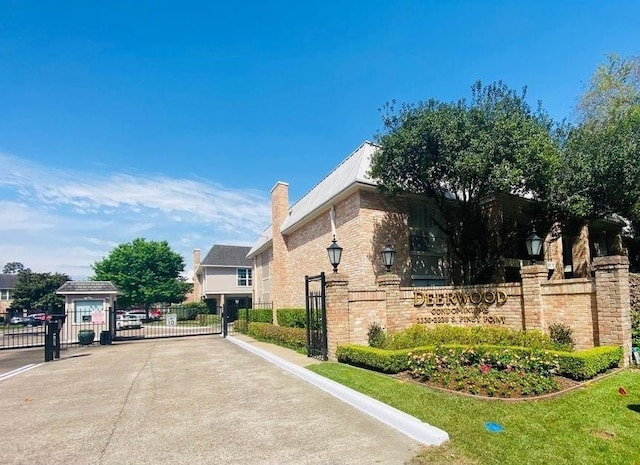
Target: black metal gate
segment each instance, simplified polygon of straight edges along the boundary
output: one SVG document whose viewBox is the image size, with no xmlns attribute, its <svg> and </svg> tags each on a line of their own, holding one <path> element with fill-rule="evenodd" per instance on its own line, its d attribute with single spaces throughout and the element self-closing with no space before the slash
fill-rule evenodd
<svg viewBox="0 0 640 465">
<path fill-rule="evenodd" d="M 305 276 L 306 310 L 307 352 L 308 357 L 317 358 L 326 361 L 328 358 L 326 313 L 325 275 L 324 272 L 316 276 Z"/>
<path fill-rule="evenodd" d="M 222 334 L 223 324 L 221 315 L 207 313 L 203 313 L 192 307 L 181 305 L 175 305 L 170 307 L 153 309 L 149 311 L 127 311 L 119 310 L 110 312 L 110 331 L 112 340 L 117 341 L 195 336 L 212 335 Z"/>
</svg>

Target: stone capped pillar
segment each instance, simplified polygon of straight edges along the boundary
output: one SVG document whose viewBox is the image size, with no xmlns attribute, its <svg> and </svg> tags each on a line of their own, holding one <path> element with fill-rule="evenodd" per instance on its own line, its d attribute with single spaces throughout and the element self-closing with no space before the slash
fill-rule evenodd
<svg viewBox="0 0 640 465">
<path fill-rule="evenodd" d="M 326 275 L 326 305 L 327 327 L 328 358 L 332 360 L 336 360 L 336 349 L 339 344 L 347 344 L 350 342 L 349 317 L 349 306 L 348 275 L 340 273 L 331 273 Z"/>
<path fill-rule="evenodd" d="M 523 330 L 537 330 L 546 331 L 546 325 L 544 307 L 542 297 L 542 284 L 547 281 L 548 271 L 546 265 L 525 265 L 520 270 L 522 281 L 523 316 Z"/>
<path fill-rule="evenodd" d="M 627 256 L 608 256 L 604 257 L 596 257 L 592 263 L 595 270 L 595 279 L 598 325 L 599 345 L 619 345 L 623 347 L 623 358 L 624 366 L 628 366 L 631 355 L 631 324 L 630 301 L 629 270 L 629 262 Z"/>
<path fill-rule="evenodd" d="M 381 289 L 385 291 L 386 297 L 385 327 L 387 334 L 397 331 L 401 328 L 398 323 L 399 312 L 401 308 L 400 303 L 400 277 L 393 273 L 385 273 L 377 277 L 377 284 Z"/>
</svg>

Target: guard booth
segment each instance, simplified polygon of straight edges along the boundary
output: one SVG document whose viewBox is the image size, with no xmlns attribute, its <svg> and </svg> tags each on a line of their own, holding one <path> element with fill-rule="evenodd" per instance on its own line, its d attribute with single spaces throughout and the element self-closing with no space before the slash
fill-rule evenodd
<svg viewBox="0 0 640 465">
<path fill-rule="evenodd" d="M 110 281 L 67 281 L 55 293 L 64 296 L 65 300 L 64 308 L 66 317 L 66 321 L 62 327 L 60 334 L 61 344 L 66 345 L 78 343 L 92 343 L 98 340 L 102 343 L 107 343 L 111 340 L 115 333 L 115 308 L 118 292 L 117 286 Z M 86 336 L 91 330 L 94 334 L 94 338 L 91 342 L 86 340 Z"/>
</svg>

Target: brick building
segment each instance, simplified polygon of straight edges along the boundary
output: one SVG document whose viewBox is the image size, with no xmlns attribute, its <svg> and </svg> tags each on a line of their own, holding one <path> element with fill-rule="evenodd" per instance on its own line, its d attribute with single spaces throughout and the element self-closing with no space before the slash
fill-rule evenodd
<svg viewBox="0 0 640 465">
<path fill-rule="evenodd" d="M 290 206 L 288 195 L 288 184 L 278 181 L 271 192 L 272 208 L 272 224 L 264 231 L 247 256 L 254 264 L 254 302 L 273 302 L 274 308 L 304 307 L 304 276 L 331 271 L 326 251 L 334 236 L 344 250 L 339 269 L 350 276 L 350 286 L 364 287 L 375 285 L 377 276 L 385 271 L 379 254 L 388 239 L 397 252 L 394 272 L 398 274 L 401 287 L 441 286 L 451 284 L 447 275 L 445 237 L 436 225 L 438 211 L 428 198 L 414 196 L 401 196 L 391 199 L 380 194 L 375 180 L 369 177 L 371 158 L 378 146 L 365 141 L 329 174 L 299 200 Z M 590 276 L 592 256 L 605 256 L 614 253 L 621 226 L 621 221 L 602 220 L 583 227 L 572 236 L 559 234 L 552 229 L 545 237 L 544 261 L 550 280 Z M 529 200 L 510 195 L 500 195 L 486 200 L 485 209 L 493 215 L 495 228 L 502 230 L 510 226 L 520 237 L 504 250 L 502 265 L 493 282 L 519 282 L 522 263 L 528 259 L 524 240 L 530 231 L 530 221 L 524 211 Z"/>
</svg>

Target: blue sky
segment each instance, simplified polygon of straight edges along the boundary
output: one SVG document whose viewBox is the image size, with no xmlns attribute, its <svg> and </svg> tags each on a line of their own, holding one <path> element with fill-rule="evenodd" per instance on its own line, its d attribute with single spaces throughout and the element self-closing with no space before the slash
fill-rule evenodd
<svg viewBox="0 0 640 465">
<path fill-rule="evenodd" d="M 140 237 L 166 241 L 184 257 L 189 271 L 194 247 L 206 253 L 213 243 L 251 245 L 270 221 L 269 191 L 279 179 L 290 183 L 290 202 L 301 197 L 364 140 L 372 140 L 382 128 L 379 107 L 391 100 L 410 103 L 431 98 L 448 101 L 468 96 L 472 82 L 501 80 L 516 90 L 526 85 L 532 105 L 539 100 L 554 119 L 572 119 L 575 102 L 597 65 L 604 62 L 608 53 L 630 56 L 640 54 L 640 1 L 323 1 L 218 2 L 110 1 L 106 2 L 0 0 L 0 265 L 16 260 L 36 271 L 64 272 L 78 279 L 91 275 L 90 264 L 106 256 L 115 245 Z"/>
</svg>

